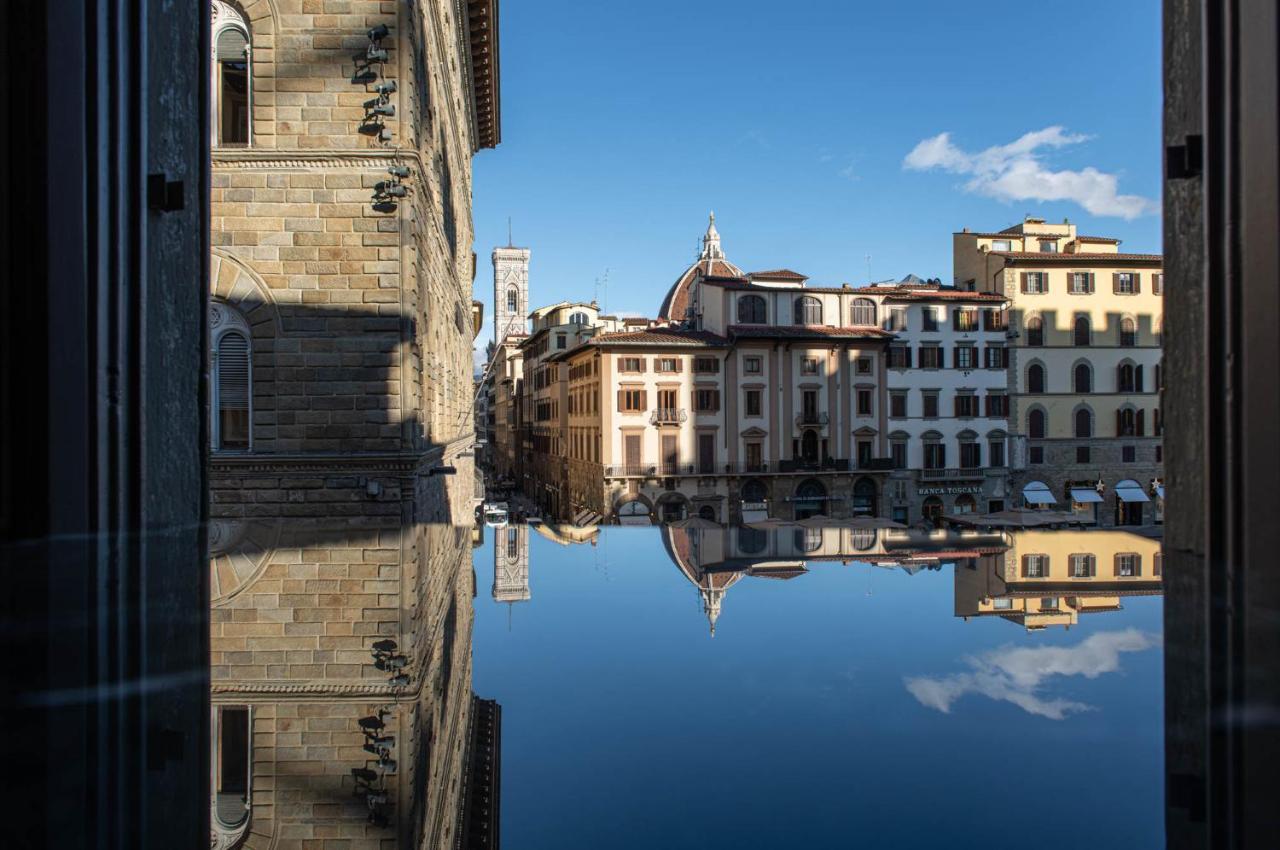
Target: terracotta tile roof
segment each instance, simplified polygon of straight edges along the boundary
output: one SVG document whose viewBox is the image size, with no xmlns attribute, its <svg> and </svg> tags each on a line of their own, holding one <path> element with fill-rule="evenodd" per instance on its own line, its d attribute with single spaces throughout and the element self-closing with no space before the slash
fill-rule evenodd
<svg viewBox="0 0 1280 850">
<path fill-rule="evenodd" d="M 1105 253 L 1060 253 L 1038 252 L 1015 252 L 991 251 L 991 255 L 1005 258 L 1011 261 L 1032 261 L 1073 265 L 1123 265 L 1137 263 L 1163 263 L 1163 255 L 1153 254 Z"/>
<path fill-rule="evenodd" d="M 1012 237 L 1021 237 L 1023 234 L 1007 232 L 987 232 L 961 231 L 952 235 L 966 235 L 981 238 L 987 238 L 1006 239 Z"/>
<path fill-rule="evenodd" d="M 1075 241 L 1091 243 L 1096 243 L 1119 244 L 1122 240 L 1115 238 L 1108 237 L 1088 236 L 1078 235 Z"/>
<path fill-rule="evenodd" d="M 655 328 L 641 331 L 624 331 L 599 334 L 586 343 L 590 345 L 637 344 L 662 345 L 680 345 L 700 347 L 726 345 L 727 339 L 711 332 L 686 330 L 671 328 Z"/>
<path fill-rule="evenodd" d="M 871 294 L 880 295 L 891 301 L 915 301 L 948 300 L 987 302 L 1002 302 L 1008 299 L 999 294 L 953 289 L 949 288 L 937 289 L 909 286 L 869 286 L 856 288 L 850 291 L 856 294 Z"/>
<path fill-rule="evenodd" d="M 747 277 L 751 279 L 761 278 L 762 279 L 775 279 L 801 281 L 808 280 L 807 276 L 788 269 L 773 269 L 775 270 L 757 271 L 747 273 Z"/>
<path fill-rule="evenodd" d="M 895 334 L 877 328 L 865 327 L 795 326 L 731 325 L 728 330 L 731 337 L 754 338 L 803 339 L 893 339 Z"/>
</svg>

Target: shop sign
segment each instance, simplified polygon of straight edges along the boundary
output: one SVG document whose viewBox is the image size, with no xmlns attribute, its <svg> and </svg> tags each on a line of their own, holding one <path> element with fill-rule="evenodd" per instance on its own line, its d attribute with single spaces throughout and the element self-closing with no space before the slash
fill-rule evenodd
<svg viewBox="0 0 1280 850">
<path fill-rule="evenodd" d="M 937 495 L 979 494 L 983 491 L 981 485 L 951 485 L 949 486 L 925 486 L 917 487 L 917 494 L 926 496 Z"/>
</svg>

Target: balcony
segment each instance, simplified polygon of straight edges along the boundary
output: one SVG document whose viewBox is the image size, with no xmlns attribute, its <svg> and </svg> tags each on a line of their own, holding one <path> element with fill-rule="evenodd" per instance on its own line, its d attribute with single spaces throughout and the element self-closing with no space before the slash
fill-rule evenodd
<svg viewBox="0 0 1280 850">
<path fill-rule="evenodd" d="M 961 469 L 951 468 L 923 469 L 919 472 L 921 480 L 949 480 L 978 479 L 984 477 L 984 470 L 979 467 Z"/>
<path fill-rule="evenodd" d="M 820 461 L 816 460 L 798 459 L 782 460 L 778 462 L 778 471 L 783 473 L 806 472 L 849 472 L 851 462 L 847 459 L 827 458 Z"/>
<path fill-rule="evenodd" d="M 658 426 L 669 425 L 678 425 L 687 421 L 687 413 L 685 409 L 681 408 L 658 408 L 651 411 L 650 424 Z"/>
<path fill-rule="evenodd" d="M 796 426 L 824 426 L 828 424 L 829 420 L 828 412 L 810 412 L 806 411 L 801 413 L 796 416 L 795 421 Z"/>
</svg>

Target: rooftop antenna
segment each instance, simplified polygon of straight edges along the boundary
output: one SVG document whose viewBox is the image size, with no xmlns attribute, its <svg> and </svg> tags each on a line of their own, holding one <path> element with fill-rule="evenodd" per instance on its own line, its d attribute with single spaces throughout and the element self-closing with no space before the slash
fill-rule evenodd
<svg viewBox="0 0 1280 850">
<path fill-rule="evenodd" d="M 872 255 L 868 253 L 864 256 L 867 266 L 867 280 L 868 284 L 872 283 L 871 271 L 871 267 Z"/>
</svg>

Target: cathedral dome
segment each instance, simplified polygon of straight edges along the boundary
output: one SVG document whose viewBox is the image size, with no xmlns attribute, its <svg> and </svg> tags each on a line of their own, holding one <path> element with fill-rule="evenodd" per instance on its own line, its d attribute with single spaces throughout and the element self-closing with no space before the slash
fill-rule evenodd
<svg viewBox="0 0 1280 850">
<path fill-rule="evenodd" d="M 725 259 L 720 243 L 720 237 L 715 225 L 714 213 L 710 213 L 708 228 L 703 238 L 703 246 L 699 258 L 682 273 L 666 294 L 658 314 L 659 320 L 676 322 L 684 320 L 690 303 L 690 290 L 699 273 L 705 277 L 742 277 L 743 273 L 739 268 Z"/>
</svg>

